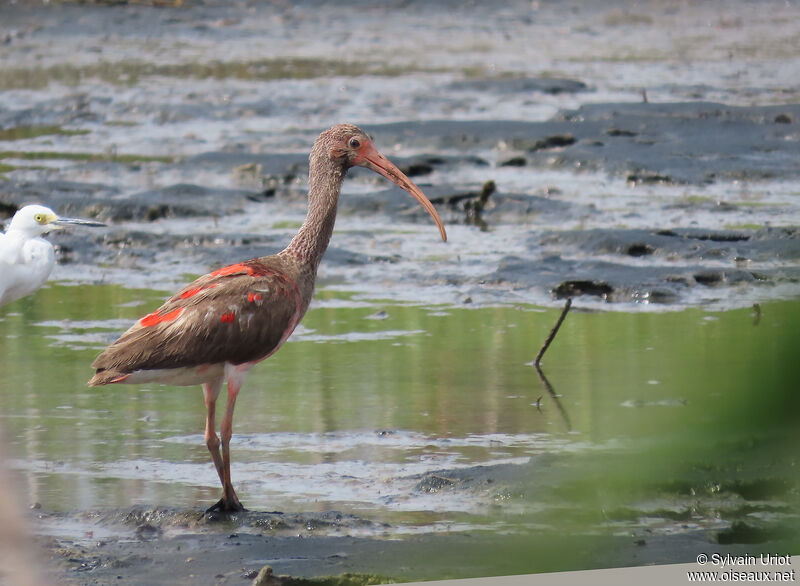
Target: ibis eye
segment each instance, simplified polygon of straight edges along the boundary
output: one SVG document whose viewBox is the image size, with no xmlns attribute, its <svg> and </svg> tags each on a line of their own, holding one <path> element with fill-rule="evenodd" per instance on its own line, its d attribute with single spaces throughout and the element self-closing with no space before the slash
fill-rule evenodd
<svg viewBox="0 0 800 586">
<path fill-rule="evenodd" d="M 349 140 L 349 147 L 354 149 L 358 149 L 361 145 L 360 141 L 356 138 L 354 137 Z"/>
</svg>

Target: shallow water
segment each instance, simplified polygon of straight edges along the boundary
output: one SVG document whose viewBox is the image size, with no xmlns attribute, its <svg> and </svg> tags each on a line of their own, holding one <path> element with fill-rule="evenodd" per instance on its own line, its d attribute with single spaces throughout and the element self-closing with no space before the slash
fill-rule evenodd
<svg viewBox="0 0 800 586">
<path fill-rule="evenodd" d="M 755 309 L 713 312 L 692 309 L 666 313 L 596 313 L 574 308 L 544 359 L 544 371 L 557 396 L 550 395 L 529 364 L 556 317 L 556 311 L 530 307 L 462 308 L 354 301 L 338 291 L 322 289 L 297 334 L 278 354 L 252 370 L 237 405 L 232 445 L 234 482 L 248 509 L 292 512 L 338 510 L 376 522 L 350 533 L 372 535 L 485 530 L 498 534 L 569 530 L 576 537 L 623 532 L 668 535 L 699 530 L 718 537 L 743 526 L 770 541 L 797 545 L 798 510 L 796 356 L 800 307 L 796 302 L 769 303 Z M 23 478 L 27 499 L 49 512 L 109 510 L 135 505 L 202 508 L 217 499 L 218 482 L 202 438 L 204 408 L 199 388 L 140 385 L 92 389 L 85 387 L 94 355 L 132 320 L 159 303 L 162 293 L 111 286 L 55 286 L 8 306 L 0 318 L 3 391 L 0 395 L 0 424 L 10 444 L 11 465 Z M 66 531 L 63 518 L 50 531 Z"/>
</svg>

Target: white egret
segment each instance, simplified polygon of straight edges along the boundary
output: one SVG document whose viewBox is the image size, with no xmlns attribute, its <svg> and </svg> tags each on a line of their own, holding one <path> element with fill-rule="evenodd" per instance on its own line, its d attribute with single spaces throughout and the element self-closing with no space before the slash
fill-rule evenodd
<svg viewBox="0 0 800 586">
<path fill-rule="evenodd" d="M 4 234 L 0 232 L 0 306 L 30 294 L 39 289 L 48 278 L 55 264 L 55 254 L 53 245 L 40 236 L 52 230 L 71 225 L 94 226 L 104 226 L 105 224 L 91 220 L 59 217 L 49 208 L 39 205 L 26 205 L 15 213 Z"/>
</svg>

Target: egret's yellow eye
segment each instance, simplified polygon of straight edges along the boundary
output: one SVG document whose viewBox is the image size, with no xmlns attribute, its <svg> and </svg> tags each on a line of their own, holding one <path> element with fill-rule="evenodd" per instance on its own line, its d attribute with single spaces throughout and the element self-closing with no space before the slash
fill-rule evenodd
<svg viewBox="0 0 800 586">
<path fill-rule="evenodd" d="M 39 224 L 45 224 L 47 219 L 45 214 L 43 214 L 39 213 L 39 214 L 34 215 L 34 221 L 38 223 Z"/>
</svg>

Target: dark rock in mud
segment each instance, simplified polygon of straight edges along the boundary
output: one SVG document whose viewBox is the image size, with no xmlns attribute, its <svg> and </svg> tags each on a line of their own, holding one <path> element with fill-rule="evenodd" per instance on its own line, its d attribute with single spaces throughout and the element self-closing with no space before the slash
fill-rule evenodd
<svg viewBox="0 0 800 586">
<path fill-rule="evenodd" d="M 518 155 L 517 157 L 513 157 L 502 162 L 500 164 L 501 167 L 524 167 L 527 163 L 527 159 Z"/>
<path fill-rule="evenodd" d="M 468 166 L 488 167 L 489 163 L 485 160 L 476 156 L 448 156 L 425 154 L 421 155 L 406 157 L 398 157 L 392 158 L 400 169 L 410 177 L 415 177 L 429 174 L 438 169 L 440 170 L 448 167 L 461 166 Z M 351 174 L 355 173 L 360 174 L 364 172 L 360 170 L 354 170 Z"/>
<path fill-rule="evenodd" d="M 627 175 L 626 179 L 629 183 L 636 184 L 669 184 L 677 182 L 671 176 L 661 173 L 644 170 L 642 171 L 633 172 Z"/>
<path fill-rule="evenodd" d="M 571 281 L 564 281 L 552 290 L 553 295 L 557 298 L 564 299 L 582 295 L 587 295 L 596 296 L 605 299 L 613 292 L 613 288 L 606 283 L 601 281 L 581 280 L 573 280 Z"/>
<path fill-rule="evenodd" d="M 527 150 L 531 152 L 558 148 L 570 146 L 576 143 L 575 137 L 571 134 L 554 134 L 535 141 Z"/>
</svg>

